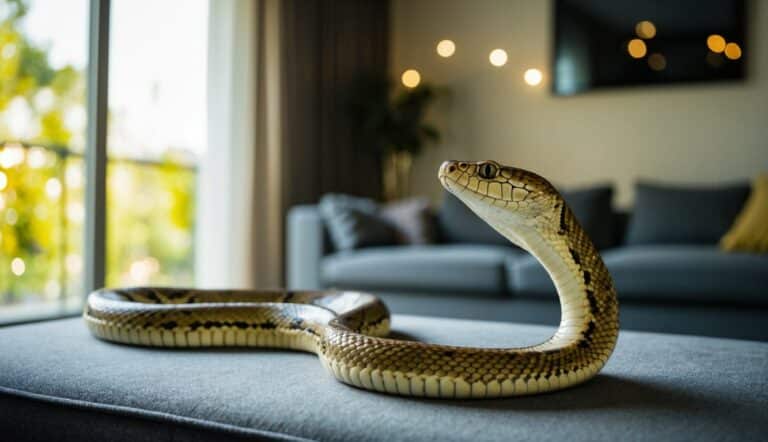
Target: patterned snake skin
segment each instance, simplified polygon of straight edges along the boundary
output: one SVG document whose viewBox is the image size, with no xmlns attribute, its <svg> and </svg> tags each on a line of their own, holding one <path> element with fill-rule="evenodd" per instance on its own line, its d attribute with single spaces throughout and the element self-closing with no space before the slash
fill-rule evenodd
<svg viewBox="0 0 768 442">
<path fill-rule="evenodd" d="M 594 246 L 556 190 L 546 180 L 530 172 L 487 161 L 475 163 L 445 162 L 438 173 L 442 184 L 503 235 L 538 258 L 554 281 L 560 300 L 562 315 L 558 331 L 544 343 L 526 348 L 468 348 L 389 339 L 389 314 L 385 305 L 373 295 L 354 292 L 211 291 L 161 288 L 105 289 L 90 294 L 83 316 L 94 336 L 119 343 L 165 347 L 245 346 L 289 348 L 317 353 L 321 362 L 339 381 L 368 390 L 398 395 L 443 398 L 491 398 L 540 393 L 566 388 L 589 380 L 603 367 L 612 352 L 618 336 L 618 304 L 611 278 Z"/>
</svg>

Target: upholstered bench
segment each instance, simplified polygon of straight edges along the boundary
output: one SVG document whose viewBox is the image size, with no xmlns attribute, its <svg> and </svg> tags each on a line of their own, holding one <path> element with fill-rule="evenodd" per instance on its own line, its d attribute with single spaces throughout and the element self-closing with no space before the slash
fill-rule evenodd
<svg viewBox="0 0 768 442">
<path fill-rule="evenodd" d="M 170 350 L 138 348 L 105 343 L 90 336 L 80 318 L 0 328 L 0 440 L 175 440 L 308 439 L 362 441 L 371 440 L 551 440 L 555 441 L 600 440 L 764 440 L 768 433 L 768 343 L 634 332 L 622 333 L 616 351 L 602 373 L 583 386 L 551 394 L 492 401 L 436 401 L 373 394 L 343 385 L 326 373 L 314 355 L 287 351 L 249 350 Z M 499 346 L 531 344 L 547 336 L 552 328 L 517 324 L 396 316 L 393 327 L 401 337 L 458 345 Z"/>
</svg>

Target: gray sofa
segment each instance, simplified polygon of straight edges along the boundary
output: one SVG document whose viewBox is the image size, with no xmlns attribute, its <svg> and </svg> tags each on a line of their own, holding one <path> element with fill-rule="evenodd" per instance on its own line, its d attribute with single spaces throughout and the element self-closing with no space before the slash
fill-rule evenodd
<svg viewBox="0 0 768 442">
<path fill-rule="evenodd" d="M 559 318 L 559 307 L 553 285 L 540 264 L 524 251 L 501 243 L 470 243 L 453 241 L 445 235 L 435 244 L 412 246 L 390 245 L 343 251 L 334 251 L 324 221 L 316 206 L 305 205 L 292 208 L 287 216 L 287 275 L 289 288 L 297 289 L 338 288 L 368 290 L 382 297 L 394 312 L 399 313 L 550 324 L 556 324 Z M 614 214 L 615 239 L 601 254 L 614 279 L 620 299 L 622 327 L 628 329 L 760 340 L 768 340 L 768 255 L 722 252 L 715 244 L 689 243 L 671 243 L 626 245 L 627 215 Z M 448 214 L 453 218 L 464 215 Z"/>
</svg>

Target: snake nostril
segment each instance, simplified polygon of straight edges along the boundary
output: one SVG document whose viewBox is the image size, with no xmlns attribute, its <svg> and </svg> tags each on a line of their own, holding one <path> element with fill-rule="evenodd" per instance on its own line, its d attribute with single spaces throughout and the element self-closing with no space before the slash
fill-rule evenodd
<svg viewBox="0 0 768 442">
<path fill-rule="evenodd" d="M 456 169 L 456 167 L 452 165 L 453 166 L 449 166 L 448 171 L 450 173 L 454 172 Z"/>
</svg>

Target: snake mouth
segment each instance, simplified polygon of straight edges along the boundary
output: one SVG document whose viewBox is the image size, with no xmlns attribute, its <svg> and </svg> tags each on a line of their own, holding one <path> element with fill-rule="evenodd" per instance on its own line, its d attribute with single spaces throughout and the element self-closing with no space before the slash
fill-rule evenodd
<svg viewBox="0 0 768 442">
<path fill-rule="evenodd" d="M 451 178 L 449 174 L 455 166 L 453 161 L 446 161 L 441 164 L 438 173 L 438 178 L 441 183 L 445 189 L 454 194 L 456 193 L 458 187 L 459 187 L 455 180 Z"/>
<path fill-rule="evenodd" d="M 448 176 L 442 174 L 438 176 L 439 180 L 445 189 L 452 194 L 456 194 L 458 188 L 458 184 L 452 179 Z"/>
</svg>

